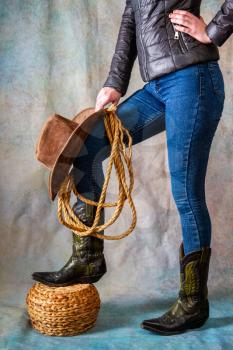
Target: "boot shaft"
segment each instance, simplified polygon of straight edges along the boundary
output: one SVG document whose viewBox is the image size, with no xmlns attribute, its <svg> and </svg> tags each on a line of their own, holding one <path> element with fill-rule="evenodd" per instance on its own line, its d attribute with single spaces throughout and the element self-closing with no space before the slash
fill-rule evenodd
<svg viewBox="0 0 233 350">
<path fill-rule="evenodd" d="M 142 321 L 142 328 L 154 331 L 163 335 L 168 335 L 177 334 L 185 331 L 188 329 L 192 329 L 197 328 L 203 325 L 209 317 L 209 303 L 208 299 L 207 280 L 211 251 L 210 247 L 205 247 L 198 251 L 192 252 L 184 256 L 183 241 L 180 246 L 179 254 L 180 270 L 180 286 L 179 295 L 174 302 L 165 313 L 158 317 Z"/>
<path fill-rule="evenodd" d="M 180 266 L 180 287 L 179 296 L 182 298 L 192 298 L 198 301 L 205 301 L 208 297 L 208 290 L 207 283 L 208 279 L 209 265 L 211 253 L 211 247 L 202 247 L 202 249 L 198 251 L 194 251 L 186 255 L 184 255 L 183 241 L 180 246 L 179 254 Z"/>
<path fill-rule="evenodd" d="M 89 236 L 84 236 L 78 235 L 72 232 L 73 236 L 73 255 L 78 257 L 79 256 L 82 258 L 88 255 L 91 257 L 95 258 L 102 255 L 104 248 L 104 240 L 97 237 Z M 75 214 L 85 225 L 90 226 L 93 224 L 97 207 L 84 202 L 77 198 L 77 200 L 73 206 L 73 210 Z M 104 224 L 105 217 L 104 212 L 104 208 L 102 208 L 100 213 L 100 217 L 98 225 Z M 98 233 L 104 234 L 104 229 Z"/>
</svg>

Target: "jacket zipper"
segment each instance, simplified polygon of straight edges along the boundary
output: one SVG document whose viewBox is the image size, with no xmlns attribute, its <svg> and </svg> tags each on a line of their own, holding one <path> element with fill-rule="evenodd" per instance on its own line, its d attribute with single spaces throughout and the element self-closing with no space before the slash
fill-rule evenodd
<svg viewBox="0 0 233 350">
<path fill-rule="evenodd" d="M 145 66 L 143 66 L 145 78 L 148 80 L 149 80 L 148 74 L 146 70 L 146 58 L 145 49 L 143 44 L 141 35 L 141 31 L 139 31 L 139 35 L 142 49 L 144 57 L 144 62 Z M 140 9 L 140 1 L 138 0 L 138 6 Z M 140 15 L 140 22 L 141 20 L 141 13 Z"/>
<path fill-rule="evenodd" d="M 174 33 L 174 39 L 179 39 L 179 31 L 175 29 L 174 25 L 171 21 L 175 35 Z"/>
<path fill-rule="evenodd" d="M 188 51 L 188 49 L 183 36 L 183 32 L 180 32 L 180 38 L 183 46 L 186 51 Z"/>
<path fill-rule="evenodd" d="M 182 50 L 184 53 L 188 51 L 188 48 L 187 48 L 183 38 L 182 32 L 179 32 L 179 31 L 175 29 L 174 25 L 171 21 L 175 35 L 174 33 L 174 39 L 180 40 L 179 41 L 180 45 Z"/>
</svg>

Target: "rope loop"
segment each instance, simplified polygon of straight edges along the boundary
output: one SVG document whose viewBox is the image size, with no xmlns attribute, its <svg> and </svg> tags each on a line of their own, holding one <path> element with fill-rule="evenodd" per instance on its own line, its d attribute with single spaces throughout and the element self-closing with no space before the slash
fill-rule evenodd
<svg viewBox="0 0 233 350">
<path fill-rule="evenodd" d="M 79 194 L 74 183 L 72 172 L 66 177 L 61 186 L 58 193 L 58 207 L 57 211 L 59 222 L 80 236 L 86 236 L 90 235 L 101 239 L 114 240 L 118 240 L 127 236 L 132 232 L 136 225 L 137 218 L 136 211 L 131 195 L 134 183 L 134 177 L 132 163 L 132 138 L 127 129 L 123 125 L 116 113 L 117 106 L 115 104 L 111 104 L 109 108 L 105 108 L 104 123 L 107 136 L 111 145 L 111 153 L 109 157 L 109 161 L 107 166 L 105 178 L 101 194 L 98 202 L 86 198 Z M 76 197 L 88 204 L 97 206 L 94 222 L 93 222 L 92 226 L 88 226 L 83 223 L 74 212 L 70 204 L 71 192 L 73 191 Z M 118 235 L 108 235 L 98 233 L 114 223 L 121 213 L 126 200 L 128 200 L 132 213 L 132 221 L 130 227 L 124 232 Z M 119 182 L 118 199 L 116 202 L 105 202 L 107 188 L 110 178 L 113 165 L 114 165 Z M 103 207 L 116 207 L 116 208 L 111 218 L 105 223 L 99 226 L 100 212 Z M 123 160 L 125 163 L 128 170 L 129 178 L 129 187 L 126 182 L 126 177 Z M 127 144 L 123 140 L 126 134 Z"/>
</svg>

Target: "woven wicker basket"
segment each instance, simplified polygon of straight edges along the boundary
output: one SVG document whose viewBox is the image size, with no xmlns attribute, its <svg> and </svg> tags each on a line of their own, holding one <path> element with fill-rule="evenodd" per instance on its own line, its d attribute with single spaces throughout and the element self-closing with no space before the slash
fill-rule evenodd
<svg viewBox="0 0 233 350">
<path fill-rule="evenodd" d="M 93 284 L 78 284 L 61 287 L 51 287 L 38 282 L 33 285 L 28 292 L 26 298 L 27 309 L 31 326 L 38 331 L 47 335 L 64 336 L 70 336 L 82 333 L 93 327 L 96 322 L 101 303 L 98 291 Z"/>
</svg>

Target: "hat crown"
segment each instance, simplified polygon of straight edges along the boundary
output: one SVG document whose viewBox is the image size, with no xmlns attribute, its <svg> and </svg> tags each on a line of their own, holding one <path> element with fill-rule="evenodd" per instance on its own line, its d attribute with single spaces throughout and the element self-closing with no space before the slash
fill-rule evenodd
<svg viewBox="0 0 233 350">
<path fill-rule="evenodd" d="M 60 153 L 61 153 L 62 149 L 67 142 L 69 138 L 73 133 L 73 131 L 78 127 L 78 123 L 63 117 L 57 114 L 53 114 L 55 115 L 50 116 L 41 131 L 36 147 L 36 158 L 44 165 L 51 170 L 52 169 L 57 158 Z"/>
</svg>

